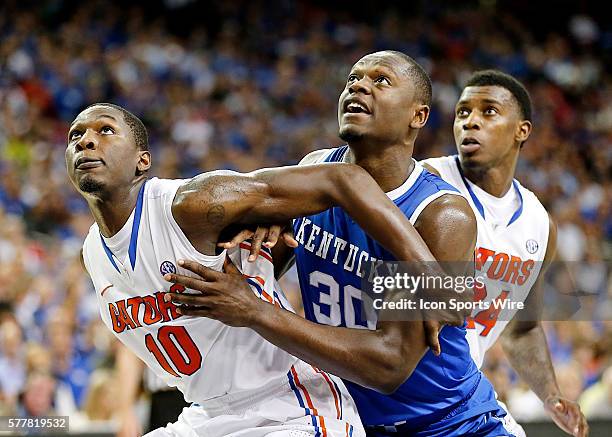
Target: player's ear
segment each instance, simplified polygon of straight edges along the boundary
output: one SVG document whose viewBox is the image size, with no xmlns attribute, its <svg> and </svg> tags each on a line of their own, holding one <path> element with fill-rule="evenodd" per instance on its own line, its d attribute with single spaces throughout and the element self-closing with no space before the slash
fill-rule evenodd
<svg viewBox="0 0 612 437">
<path fill-rule="evenodd" d="M 521 144 L 527 140 L 532 130 L 532 123 L 528 120 L 522 120 L 518 124 L 515 135 L 515 141 Z"/>
<path fill-rule="evenodd" d="M 410 127 L 414 129 L 421 129 L 426 123 L 429 117 L 430 109 L 428 105 L 418 105 L 415 109 L 412 119 L 410 123 Z"/>
<path fill-rule="evenodd" d="M 151 155 L 149 151 L 140 151 L 139 154 L 139 160 L 137 166 L 137 172 L 138 174 L 142 174 L 148 170 L 151 166 Z"/>
</svg>

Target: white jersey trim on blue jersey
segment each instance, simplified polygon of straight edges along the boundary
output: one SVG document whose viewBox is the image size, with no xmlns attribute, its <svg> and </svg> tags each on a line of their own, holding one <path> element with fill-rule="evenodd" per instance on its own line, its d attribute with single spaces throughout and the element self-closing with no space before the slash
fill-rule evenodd
<svg viewBox="0 0 612 437">
<path fill-rule="evenodd" d="M 435 193 L 424 199 L 414 211 L 410 218 L 410 222 L 414 225 L 418 217 L 423 210 L 432 202 L 438 198 L 444 195 L 448 194 L 457 195 L 461 197 L 465 197 L 461 193 L 457 191 L 446 190 L 442 190 Z"/>
<path fill-rule="evenodd" d="M 412 159 L 414 166 L 413 170 L 410 174 L 406 181 L 396 188 L 386 193 L 389 198 L 394 201 L 401 197 L 404 194 L 413 186 L 418 178 L 422 173 L 424 169 L 421 164 Z"/>
<path fill-rule="evenodd" d="M 414 164 L 414 168 L 406 180 L 398 187 L 386 193 L 389 198 L 394 201 L 401 197 L 404 194 L 414 185 L 418 178 L 422 174 L 424 167 L 413 158 L 411 158 Z M 341 156 L 336 162 L 342 162 L 347 163 L 346 159 L 349 149 L 346 145 L 342 147 L 346 147 Z M 324 160 L 327 161 L 331 156 L 339 148 L 333 148 L 329 150 L 329 152 L 324 154 Z"/>
</svg>

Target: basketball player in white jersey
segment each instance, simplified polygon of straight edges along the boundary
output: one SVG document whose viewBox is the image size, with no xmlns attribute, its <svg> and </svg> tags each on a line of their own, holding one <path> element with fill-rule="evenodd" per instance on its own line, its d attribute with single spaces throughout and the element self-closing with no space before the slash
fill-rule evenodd
<svg viewBox="0 0 612 437">
<path fill-rule="evenodd" d="M 232 224 L 276 222 L 325 210 L 336 205 L 348 211 L 358 223 L 400 259 L 434 259 L 416 230 L 363 169 L 354 165 L 338 164 L 260 170 L 249 174 L 220 171 L 203 174 L 189 180 L 146 179 L 151 162 L 146 131 L 140 120 L 121 107 L 103 103 L 92 105 L 79 114 L 70 127 L 66 152 L 67 171 L 72 182 L 88 203 L 95 220 L 85 241 L 82 252 L 83 262 L 94 284 L 103 321 L 114 334 L 170 385 L 178 387 L 193 405 L 182 413 L 177 422 L 151 432 L 152 436 L 187 435 L 226 436 L 364 436 L 354 404 L 341 380 L 312 367 L 265 341 L 249 328 L 227 326 L 216 320 L 183 316 L 180 308 L 164 299 L 166 291 L 189 292 L 184 287 L 165 280 L 169 273 L 190 273 L 181 266 L 181 259 L 193 259 L 218 272 L 227 263 L 225 250 L 217 254 L 216 244 L 222 231 Z M 253 263 L 243 262 L 250 251 L 240 250 L 228 255 L 248 279 L 256 295 L 274 305 L 289 307 L 275 281 L 271 260 Z M 422 323 L 415 323 L 409 334 L 421 355 L 426 347 Z"/>
<path fill-rule="evenodd" d="M 533 193 L 521 185 L 514 177 L 520 150 L 532 130 L 530 97 L 523 85 L 511 76 L 494 70 L 475 72 L 468 81 L 456 106 L 454 125 L 454 135 L 459 155 L 428 159 L 423 162 L 426 167 L 460 190 L 469 201 L 478 221 L 478 235 L 475 254 L 476 274 L 484 278 L 485 286 L 475 291 L 476 299 L 489 303 L 489 309 L 476 309 L 468 321 L 468 338 L 472 355 L 478 366 L 482 366 L 485 353 L 499 337 L 512 366 L 544 403 L 546 410 L 561 429 L 575 436 L 585 436 L 588 432 L 588 426 L 578 404 L 563 397 L 557 384 L 543 329 L 536 315 L 513 318 L 523 302 L 526 311 L 537 309 L 541 302 L 541 288 L 538 283 L 556 251 L 556 225 Z M 496 310 L 493 301 L 511 303 L 501 311 Z"/>
</svg>

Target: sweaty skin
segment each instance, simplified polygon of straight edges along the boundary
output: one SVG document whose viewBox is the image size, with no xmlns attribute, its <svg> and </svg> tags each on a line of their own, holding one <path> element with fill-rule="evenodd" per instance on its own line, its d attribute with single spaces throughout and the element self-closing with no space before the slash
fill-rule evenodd
<svg viewBox="0 0 612 437">
<path fill-rule="evenodd" d="M 178 190 L 172 205 L 172 212 L 177 222 L 194 247 L 203 254 L 214 254 L 216 242 L 222 230 L 231 224 L 242 223 L 281 222 L 295 217 L 314 214 L 335 206 L 342 206 L 372 236 L 401 260 L 422 261 L 427 274 L 441 274 L 434 257 L 409 221 L 382 191 L 364 169 L 352 164 L 327 164 L 302 167 L 292 167 L 262 170 L 247 174 L 221 171 L 202 174 L 184 183 Z M 120 230 L 135 207 L 137 194 L 151 165 L 150 153 L 137 147 L 132 133 L 119 109 L 97 104 L 80 113 L 70 127 L 66 152 L 66 164 L 69 177 L 79 192 L 84 196 L 103 236 L 110 237 Z M 405 380 L 426 349 L 422 322 L 382 325 L 375 333 L 338 328 L 334 334 L 335 342 L 339 339 L 346 351 L 340 356 L 345 357 L 361 349 L 373 361 L 355 364 L 354 375 L 366 375 L 365 381 L 374 380 L 389 390 L 389 380 L 380 381 L 376 375 L 401 371 L 401 381 Z M 325 355 L 325 342 L 314 345 Z M 306 332 L 321 328 L 311 323 Z M 339 360 L 329 367 L 336 368 Z M 399 377 L 390 382 L 398 383 Z"/>
<path fill-rule="evenodd" d="M 280 310 L 255 299 L 252 292 L 237 275 L 210 272 L 193 262 L 185 262 L 184 266 L 203 277 L 203 280 L 189 279 L 176 275 L 169 275 L 168 280 L 184 283 L 190 288 L 202 291 L 204 295 L 187 295 L 173 294 L 167 297 L 175 302 L 190 305 L 180 310 L 185 314 L 212 317 L 234 326 L 249 326 L 269 341 L 296 356 L 341 377 L 384 393 L 392 393 L 408 378 L 426 351 L 426 335 L 428 342 L 437 335 L 438 324 L 425 334 L 422 323 L 379 320 L 375 330 L 362 330 L 316 324 L 289 312 Z M 424 126 L 429 114 L 429 107 L 420 91 L 414 84 L 405 60 L 389 52 L 379 52 L 364 57 L 353 66 L 339 99 L 338 110 L 340 137 L 349 143 L 348 161 L 366 170 L 384 191 L 390 191 L 400 186 L 415 168 L 411 156 L 418 130 Z M 467 201 L 460 196 L 442 195 L 427 206 L 420 215 L 415 227 L 436 260 L 464 261 L 466 266 L 462 275 L 472 262 L 476 236 L 476 219 Z M 423 257 L 407 257 L 392 251 L 399 261 L 424 261 Z M 392 240 L 397 236 L 394 231 L 389 231 L 388 235 Z M 354 105 L 360 106 L 363 110 L 353 111 Z M 467 300 L 472 300 L 467 292 L 463 297 Z M 377 203 L 372 200 L 371 204 L 377 208 Z"/>
</svg>

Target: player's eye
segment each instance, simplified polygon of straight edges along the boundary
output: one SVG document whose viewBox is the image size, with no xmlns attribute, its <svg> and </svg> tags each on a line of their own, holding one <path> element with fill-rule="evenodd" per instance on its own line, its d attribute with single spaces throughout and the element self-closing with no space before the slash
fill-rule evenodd
<svg viewBox="0 0 612 437">
<path fill-rule="evenodd" d="M 69 138 L 70 141 L 73 141 L 81 136 L 82 133 L 80 131 L 76 130 L 75 130 L 70 133 Z"/>
<path fill-rule="evenodd" d="M 383 76 L 379 76 L 375 81 L 376 83 L 380 83 L 384 84 L 389 85 L 391 84 L 389 79 L 387 77 Z"/>
<path fill-rule="evenodd" d="M 348 76 L 347 83 L 351 83 L 359 79 L 356 74 L 352 74 Z"/>
<path fill-rule="evenodd" d="M 465 117 L 469 115 L 469 111 L 467 109 L 463 108 L 458 108 L 456 112 L 456 116 L 461 117 Z"/>
<path fill-rule="evenodd" d="M 101 128 L 100 133 L 107 135 L 114 134 L 115 132 L 113 128 L 109 126 L 105 126 Z"/>
<path fill-rule="evenodd" d="M 485 114 L 488 115 L 494 115 L 498 113 L 497 109 L 494 107 L 489 107 L 485 110 Z"/>
</svg>

